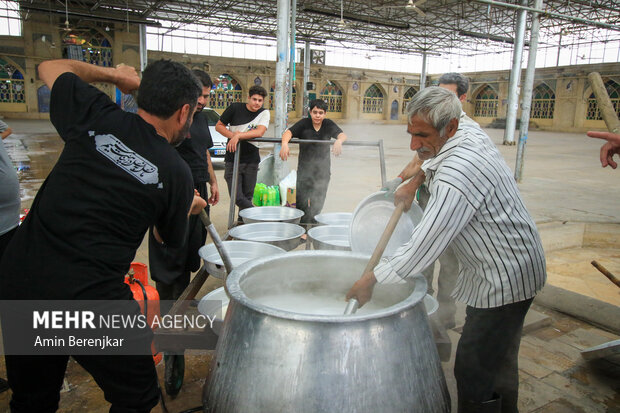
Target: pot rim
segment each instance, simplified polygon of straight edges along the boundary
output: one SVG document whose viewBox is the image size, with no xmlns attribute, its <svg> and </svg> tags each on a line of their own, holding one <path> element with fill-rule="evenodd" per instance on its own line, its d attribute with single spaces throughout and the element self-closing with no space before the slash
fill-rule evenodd
<svg viewBox="0 0 620 413">
<path fill-rule="evenodd" d="M 231 228 L 228 232 L 228 235 L 236 240 L 251 242 L 260 242 L 258 243 L 288 241 L 298 239 L 307 231 L 300 225 L 293 223 L 277 221 L 262 221 L 258 222 L 249 223 Z M 249 239 L 247 232 L 252 230 L 252 229 L 264 227 L 279 227 L 284 228 L 288 228 L 293 234 L 289 236 L 283 236 L 276 239 L 265 241 L 260 241 Z"/>
<path fill-rule="evenodd" d="M 370 314 L 356 315 L 315 315 L 296 313 L 267 306 L 256 302 L 248 297 L 240 286 L 240 282 L 254 267 L 266 264 L 277 259 L 294 259 L 298 256 L 314 256 L 318 258 L 332 258 L 337 257 L 358 259 L 367 261 L 371 256 L 348 251 L 326 250 L 315 250 L 311 251 L 299 251 L 273 255 L 249 261 L 235 268 L 228 276 L 226 280 L 226 286 L 231 300 L 262 314 L 289 320 L 300 321 L 330 323 L 357 322 L 377 319 L 395 315 L 422 302 L 427 290 L 426 279 L 420 274 L 414 275 L 415 283 L 413 292 L 405 299 L 391 306 Z M 343 314 L 346 306 L 346 301 L 343 300 Z"/>
</svg>

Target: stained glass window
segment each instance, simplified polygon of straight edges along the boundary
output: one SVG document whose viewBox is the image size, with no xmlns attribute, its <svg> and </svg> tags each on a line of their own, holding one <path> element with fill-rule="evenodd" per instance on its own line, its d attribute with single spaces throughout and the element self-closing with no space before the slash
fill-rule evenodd
<svg viewBox="0 0 620 413">
<path fill-rule="evenodd" d="M 320 93 L 319 98 L 323 100 L 327 103 L 328 108 L 328 112 L 342 112 L 342 92 L 340 88 L 332 81 L 328 81 L 323 88 Z"/>
<path fill-rule="evenodd" d="M 225 73 L 212 80 L 213 84 L 209 100 L 209 107 L 215 109 L 226 109 L 231 103 L 238 102 L 243 102 L 243 93 L 241 85 L 237 81 L 237 80 Z"/>
<path fill-rule="evenodd" d="M 1 59 L 0 60 L 0 103 L 25 103 L 25 98 L 24 79 L 23 75 L 16 67 Z"/>
<path fill-rule="evenodd" d="M 496 117 L 498 109 L 498 96 L 494 89 L 491 86 L 487 85 L 477 95 L 475 99 L 475 105 L 474 116 L 479 117 Z"/>
<path fill-rule="evenodd" d="M 620 84 L 611 79 L 609 79 L 604 83 L 612 104 L 615 110 L 618 117 L 620 117 Z M 593 92 L 588 99 L 588 104 L 586 114 L 586 119 L 591 120 L 602 120 L 597 101 Z"/>
<path fill-rule="evenodd" d="M 530 118 L 535 119 L 553 119 L 555 100 L 555 94 L 551 88 L 545 84 L 542 83 L 533 90 L 532 97 Z"/>
<path fill-rule="evenodd" d="M 408 104 L 416 93 L 419 91 L 413 87 L 409 87 L 405 93 L 404 96 L 402 107 L 402 111 L 403 115 L 406 111 L 406 108 Z"/>
<path fill-rule="evenodd" d="M 82 31 L 78 30 L 69 32 L 64 35 L 63 42 L 63 57 L 75 60 L 82 61 L 104 67 L 113 67 L 112 50 L 112 46 L 106 37 L 101 33 L 95 29 L 91 29 L 86 31 Z"/>
<path fill-rule="evenodd" d="M 364 95 L 363 104 L 363 113 L 383 113 L 384 96 L 380 88 L 376 84 L 372 84 L 366 91 Z"/>
</svg>

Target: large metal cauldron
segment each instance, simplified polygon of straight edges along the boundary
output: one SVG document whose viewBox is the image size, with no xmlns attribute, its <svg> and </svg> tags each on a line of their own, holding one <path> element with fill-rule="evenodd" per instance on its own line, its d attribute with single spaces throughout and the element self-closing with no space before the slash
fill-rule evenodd
<svg viewBox="0 0 620 413">
<path fill-rule="evenodd" d="M 426 281 L 418 277 L 415 282 L 392 285 L 377 285 L 371 302 L 351 316 L 340 315 L 345 307 L 344 296 L 354 281 L 359 278 L 368 260 L 367 256 L 343 251 L 300 251 L 247 262 L 233 270 L 226 281 L 231 300 L 218 343 L 210 374 L 205 384 L 203 398 L 205 412 L 271 413 L 276 412 L 312 413 L 321 412 L 397 412 L 440 413 L 449 412 L 450 399 L 422 300 L 426 292 Z M 311 315 L 315 308 L 301 308 L 296 313 L 258 303 L 268 296 L 280 297 L 291 293 L 306 294 L 310 297 L 333 296 L 337 302 L 336 315 Z M 383 308 L 370 313 L 364 313 L 372 304 Z M 304 300 L 289 300 L 288 305 L 300 303 Z"/>
</svg>

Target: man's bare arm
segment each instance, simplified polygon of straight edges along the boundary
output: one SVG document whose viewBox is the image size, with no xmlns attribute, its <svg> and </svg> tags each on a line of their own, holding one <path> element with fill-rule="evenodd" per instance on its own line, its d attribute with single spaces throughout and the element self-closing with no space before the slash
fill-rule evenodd
<svg viewBox="0 0 620 413">
<path fill-rule="evenodd" d="M 208 148 L 206 152 L 207 158 L 208 171 L 210 179 L 209 181 L 210 189 L 210 195 L 207 201 L 209 205 L 216 205 L 219 201 L 219 190 L 211 158 Z"/>
<path fill-rule="evenodd" d="M 422 162 L 416 153 L 413 158 L 401 172 L 399 175 L 402 179 L 404 181 L 416 176 L 421 169 Z"/>
<path fill-rule="evenodd" d="M 290 149 L 288 145 L 288 144 L 292 138 L 292 132 L 288 128 L 283 134 L 281 138 L 281 149 L 279 155 L 282 160 L 287 160 L 290 153 Z"/>
<path fill-rule="evenodd" d="M 3 140 L 12 134 L 12 130 L 9 126 L 6 130 L 1 133 L 1 139 Z"/>
<path fill-rule="evenodd" d="M 130 66 L 120 65 L 115 68 L 103 67 L 69 59 L 61 59 L 57 60 L 48 60 L 40 64 L 38 68 L 39 76 L 51 90 L 57 78 L 64 73 L 70 72 L 75 74 L 87 83 L 99 82 L 103 82 L 115 84 L 123 93 L 129 93 L 139 87 L 140 79 L 135 69 Z"/>
<path fill-rule="evenodd" d="M 403 182 L 418 175 L 421 170 L 422 161 L 419 158 L 416 153 L 413 158 L 401 172 L 397 177 L 391 180 L 386 182 L 382 189 L 390 193 L 394 193 Z"/>
</svg>

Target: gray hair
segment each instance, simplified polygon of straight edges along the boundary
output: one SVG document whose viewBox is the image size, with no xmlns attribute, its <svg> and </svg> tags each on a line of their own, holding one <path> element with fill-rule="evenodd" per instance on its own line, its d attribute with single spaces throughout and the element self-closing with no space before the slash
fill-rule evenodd
<svg viewBox="0 0 620 413">
<path fill-rule="evenodd" d="M 444 136 L 446 126 L 453 119 L 459 119 L 462 111 L 461 103 L 454 93 L 441 87 L 432 86 L 424 89 L 414 95 L 407 107 L 408 122 L 410 123 L 412 118 L 417 115 L 430 124 L 439 132 L 440 136 Z"/>
<path fill-rule="evenodd" d="M 469 88 L 469 82 L 468 78 L 463 75 L 459 73 L 453 72 L 449 72 L 451 73 L 446 73 L 441 76 L 438 81 L 438 85 L 445 84 L 447 85 L 454 84 L 457 86 L 457 95 L 459 98 L 464 94 L 466 94 Z"/>
</svg>

